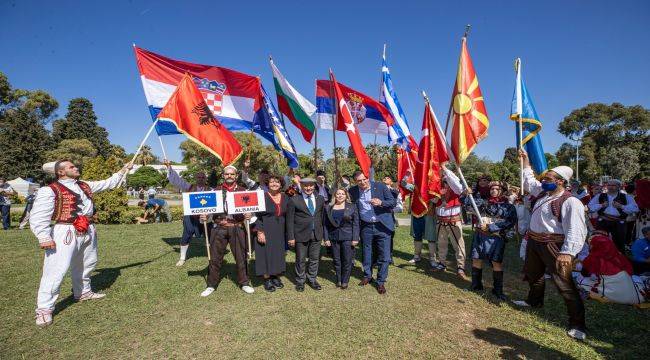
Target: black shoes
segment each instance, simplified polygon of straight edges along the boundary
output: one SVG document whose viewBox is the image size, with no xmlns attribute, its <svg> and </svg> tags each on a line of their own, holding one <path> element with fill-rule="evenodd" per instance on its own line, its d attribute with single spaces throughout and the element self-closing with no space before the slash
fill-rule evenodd
<svg viewBox="0 0 650 360">
<path fill-rule="evenodd" d="M 305 291 L 304 290 L 304 285 L 298 284 L 296 285 L 295 286 L 296 291 L 301 292 Z"/>
<path fill-rule="evenodd" d="M 280 279 L 277 277 L 275 276 L 271 278 L 272 285 L 273 284 L 277 289 L 281 289 L 285 286 L 284 285 Z"/>
<path fill-rule="evenodd" d="M 322 290 L 322 286 L 316 281 L 312 282 L 310 282 L 309 285 L 312 289 L 319 291 Z"/>
<path fill-rule="evenodd" d="M 265 279 L 263 287 L 268 292 L 274 292 L 276 289 L 276 287 L 271 279 Z"/>
</svg>

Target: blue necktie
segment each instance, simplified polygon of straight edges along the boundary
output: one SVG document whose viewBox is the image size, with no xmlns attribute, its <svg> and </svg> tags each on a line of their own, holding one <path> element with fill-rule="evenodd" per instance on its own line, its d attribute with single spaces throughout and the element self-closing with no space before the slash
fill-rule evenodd
<svg viewBox="0 0 650 360">
<path fill-rule="evenodd" d="M 310 196 L 306 199 L 308 199 L 308 208 L 311 215 L 313 216 L 315 211 L 314 203 L 313 202 L 311 196 Z"/>
</svg>

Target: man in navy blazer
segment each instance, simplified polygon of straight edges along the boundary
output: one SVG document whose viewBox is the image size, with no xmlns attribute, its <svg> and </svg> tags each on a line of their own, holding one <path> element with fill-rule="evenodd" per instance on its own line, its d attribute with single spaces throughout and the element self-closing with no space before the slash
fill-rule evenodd
<svg viewBox="0 0 650 360">
<path fill-rule="evenodd" d="M 396 200 L 387 186 L 380 182 L 370 181 L 360 170 L 353 174 L 353 179 L 357 185 L 350 188 L 349 192 L 351 199 L 357 206 L 360 222 L 360 234 L 362 245 L 364 278 L 359 285 L 364 286 L 372 281 L 373 247 L 377 250 L 377 291 L 381 294 L 386 294 L 385 283 L 387 278 L 389 265 L 391 257 L 390 250 L 390 238 L 395 226 L 392 211 L 396 204 Z"/>
</svg>

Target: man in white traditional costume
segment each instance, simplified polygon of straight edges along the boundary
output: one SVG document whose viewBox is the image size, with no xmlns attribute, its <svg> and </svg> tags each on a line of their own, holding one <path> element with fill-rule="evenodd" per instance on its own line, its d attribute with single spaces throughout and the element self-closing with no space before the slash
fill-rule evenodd
<svg viewBox="0 0 650 360">
<path fill-rule="evenodd" d="M 78 301 L 101 299 L 106 294 L 94 293 L 91 288 L 90 277 L 97 262 L 97 241 L 96 232 L 93 222 L 94 207 L 92 199 L 94 193 L 110 190 L 119 187 L 127 172 L 133 167 L 130 163 L 106 180 L 85 182 L 78 180 L 80 174 L 78 168 L 70 161 L 63 160 L 53 163 L 44 164 L 43 170 L 55 174 L 56 180 L 48 186 L 40 188 L 36 196 L 29 221 L 32 232 L 36 235 L 41 249 L 45 250 L 43 272 L 37 297 L 36 322 L 37 326 L 46 326 L 52 324 L 52 315 L 55 303 L 59 295 L 60 286 L 66 273 L 70 268 L 74 298 Z"/>
<path fill-rule="evenodd" d="M 549 271 L 567 307 L 569 318 L 569 329 L 567 333 L 570 337 L 581 340 L 586 339 L 585 318 L 585 311 L 583 302 L 571 276 L 573 261 L 584 245 L 587 234 L 587 229 L 583 204 L 566 189 L 573 174 L 572 168 L 565 166 L 558 166 L 544 173 L 541 182 L 537 180 L 530 166 L 528 155 L 523 150 L 519 152 L 524 165 L 524 189 L 537 198 L 532 208 L 529 227 L 524 272 L 530 288 L 526 301 L 513 301 L 516 305 L 528 307 L 542 307 L 544 300 L 544 272 Z"/>
</svg>

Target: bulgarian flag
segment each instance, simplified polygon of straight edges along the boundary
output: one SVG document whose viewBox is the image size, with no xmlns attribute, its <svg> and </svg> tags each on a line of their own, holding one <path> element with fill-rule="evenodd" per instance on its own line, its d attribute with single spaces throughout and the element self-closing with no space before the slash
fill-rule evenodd
<svg viewBox="0 0 650 360">
<path fill-rule="evenodd" d="M 275 89 L 277 96 L 279 111 L 291 121 L 300 131 L 304 139 L 309 143 L 314 135 L 315 126 L 310 117 L 316 112 L 316 107 L 298 92 L 284 77 L 270 58 L 270 64 L 273 73 Z"/>
</svg>

